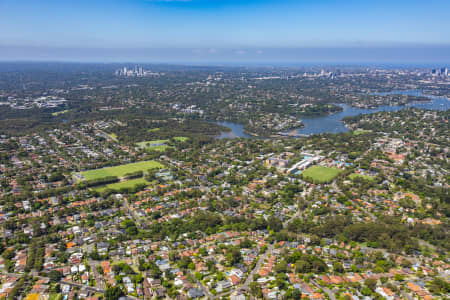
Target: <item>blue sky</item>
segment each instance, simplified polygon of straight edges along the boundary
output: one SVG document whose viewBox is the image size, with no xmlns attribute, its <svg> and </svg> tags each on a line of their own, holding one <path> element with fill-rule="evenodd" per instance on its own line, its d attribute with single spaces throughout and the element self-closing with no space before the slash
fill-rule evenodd
<svg viewBox="0 0 450 300">
<path fill-rule="evenodd" d="M 332 60 L 336 49 L 358 49 L 362 59 L 376 52 L 373 60 L 396 60 L 399 53 L 392 55 L 394 50 L 415 49 L 412 56 L 406 53 L 404 60 L 416 61 L 450 60 L 450 0 L 379 0 L 375 1 L 299 0 L 116 0 L 0 0 L 0 60 L 19 59 L 43 59 L 47 56 L 54 56 L 56 60 L 98 60 L 102 48 L 106 56 L 104 60 L 135 60 L 136 54 L 143 60 L 232 60 L 247 60 L 268 59 L 267 53 L 272 53 L 270 58 L 276 61 L 276 49 L 280 49 L 280 60 L 289 51 L 291 60 L 312 60 L 313 49 L 329 49 L 326 58 Z M 303 49 L 297 58 L 291 49 Z M 172 57 L 167 55 L 167 49 L 171 49 Z M 384 57 L 382 49 L 389 49 Z"/>
</svg>

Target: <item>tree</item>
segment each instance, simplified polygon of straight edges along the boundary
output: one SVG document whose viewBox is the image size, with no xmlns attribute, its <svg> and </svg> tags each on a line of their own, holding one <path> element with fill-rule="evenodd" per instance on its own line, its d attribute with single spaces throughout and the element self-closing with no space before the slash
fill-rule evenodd
<svg viewBox="0 0 450 300">
<path fill-rule="evenodd" d="M 287 270 L 287 264 L 285 260 L 282 260 L 280 263 L 275 266 L 274 271 L 277 273 L 285 273 Z"/>
<path fill-rule="evenodd" d="M 138 230 L 134 221 L 128 219 L 122 222 L 122 226 L 126 228 L 126 231 L 128 235 L 132 235 L 133 236 L 137 234 L 138 232 Z"/>
<path fill-rule="evenodd" d="M 288 278 L 286 274 L 287 273 L 278 273 L 276 276 L 275 284 L 281 289 L 283 289 L 285 285 Z"/>
<path fill-rule="evenodd" d="M 137 283 L 142 283 L 144 279 L 143 275 L 139 273 L 139 274 L 136 275 L 134 281 Z"/>
<path fill-rule="evenodd" d="M 404 259 L 403 261 L 402 259 L 401 265 L 402 267 L 409 268 L 412 266 L 412 262 L 406 259 Z"/>
<path fill-rule="evenodd" d="M 295 264 L 295 269 L 297 273 L 308 273 L 311 269 L 310 265 L 307 261 L 303 260 L 298 260 Z"/>
<path fill-rule="evenodd" d="M 433 279 L 433 280 L 430 284 L 430 291 L 435 294 L 448 294 L 450 291 L 450 283 L 447 282 L 441 278 L 437 277 Z"/>
<path fill-rule="evenodd" d="M 334 262 L 333 267 L 333 269 L 335 272 L 342 273 L 344 272 L 344 268 L 342 264 L 343 263 L 338 262 Z"/>
<path fill-rule="evenodd" d="M 319 258 L 315 258 L 312 262 L 311 264 L 312 268 L 314 271 L 319 273 L 326 272 L 328 268 L 326 264 L 323 260 Z"/>
<path fill-rule="evenodd" d="M 394 276 L 394 280 L 399 281 L 403 281 L 404 279 L 403 275 L 399 274 L 397 274 Z"/>
<path fill-rule="evenodd" d="M 361 293 L 365 296 L 369 296 L 373 293 L 372 292 L 367 286 L 365 286 L 361 289 Z"/>
<path fill-rule="evenodd" d="M 281 219 L 277 218 L 272 216 L 272 217 L 269 218 L 267 222 L 268 222 L 268 227 L 272 230 L 276 232 L 280 231 L 283 227 L 283 225 Z"/>
<path fill-rule="evenodd" d="M 364 283 L 372 292 L 374 292 L 376 288 L 377 284 L 377 280 L 370 278 L 369 278 L 365 280 Z"/>
<path fill-rule="evenodd" d="M 234 265 L 240 262 L 242 258 L 241 255 L 240 250 L 234 247 L 232 247 L 227 253 L 226 258 L 227 256 L 227 261 L 229 264 L 230 265 Z"/>
<path fill-rule="evenodd" d="M 132 227 L 128 227 L 126 230 L 127 234 L 133 236 L 137 234 L 138 232 L 138 230 L 136 226 L 130 226 Z"/>
<path fill-rule="evenodd" d="M 114 286 L 116 287 L 108 287 L 106 290 L 104 295 L 106 300 L 116 300 L 123 296 L 124 294 L 123 290 L 118 286 Z"/>
<path fill-rule="evenodd" d="M 11 260 L 15 255 L 15 251 L 12 249 L 8 249 L 3 252 L 2 257 L 7 260 Z"/>
<path fill-rule="evenodd" d="M 48 276 L 52 282 L 57 282 L 61 279 L 63 275 L 60 271 L 56 270 L 53 270 L 48 273 Z"/>
<path fill-rule="evenodd" d="M 200 255 L 205 256 L 207 255 L 207 251 L 206 248 L 203 247 L 199 249 L 199 251 Z"/>
<path fill-rule="evenodd" d="M 195 265 L 192 261 L 191 263 L 189 263 L 188 267 L 190 270 L 194 270 L 195 269 Z"/>
<path fill-rule="evenodd" d="M 104 275 L 104 273 L 103 269 L 101 265 L 97 265 L 96 268 L 97 272 L 102 275 Z"/>
<path fill-rule="evenodd" d="M 289 289 L 284 296 L 283 299 L 289 300 L 292 299 L 301 299 L 302 295 L 301 291 L 297 289 Z"/>
<path fill-rule="evenodd" d="M 215 272 L 216 268 L 217 269 L 214 261 L 212 260 L 207 260 L 206 263 L 206 265 L 208 269 L 208 271 L 213 272 Z"/>
<path fill-rule="evenodd" d="M 262 292 L 260 285 L 256 282 L 251 282 L 249 285 L 251 294 L 257 298 L 262 298 L 263 295 Z"/>
<path fill-rule="evenodd" d="M 192 262 L 192 260 L 187 256 L 183 256 L 179 262 L 178 264 L 180 268 L 188 268 L 189 264 L 193 263 Z"/>
<path fill-rule="evenodd" d="M 197 280 L 202 280 L 203 279 L 203 275 L 199 272 L 195 272 L 195 274 L 194 275 Z"/>
</svg>

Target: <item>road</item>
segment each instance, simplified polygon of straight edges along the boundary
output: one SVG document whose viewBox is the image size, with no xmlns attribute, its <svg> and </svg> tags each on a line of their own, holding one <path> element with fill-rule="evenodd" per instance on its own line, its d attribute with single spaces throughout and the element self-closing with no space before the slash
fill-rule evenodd
<svg viewBox="0 0 450 300">
<path fill-rule="evenodd" d="M 94 261 L 95 260 L 88 259 L 87 261 L 94 275 L 96 283 L 96 287 L 99 289 L 104 289 L 105 287 L 102 277 L 98 272 L 97 269 L 98 262 Z"/>
<path fill-rule="evenodd" d="M 295 214 L 289 219 L 285 222 L 283 224 L 283 228 L 286 229 L 290 222 L 291 222 L 295 219 L 299 217 L 300 217 L 301 213 L 300 211 L 297 211 L 296 214 Z"/>
<path fill-rule="evenodd" d="M 65 281 L 61 280 L 60 283 L 69 285 L 73 287 L 78 287 L 83 288 L 89 291 L 100 293 L 104 293 L 106 291 L 103 289 L 99 289 L 95 287 L 91 287 L 86 285 L 76 283 L 69 281 Z"/>
<path fill-rule="evenodd" d="M 76 287 L 83 288 L 89 291 L 101 293 L 103 293 L 106 291 L 103 289 L 99 289 L 95 287 L 92 287 L 81 284 L 76 283 L 69 281 L 60 280 L 60 283 L 69 285 L 73 287 Z M 0 272 L 0 274 L 4 275 L 20 277 L 24 275 L 25 274 L 15 273 Z M 33 276 L 39 279 L 49 279 L 48 277 L 40 276 Z"/>
<path fill-rule="evenodd" d="M 328 295 L 331 300 L 336 300 L 336 298 L 334 292 L 332 291 L 328 288 L 324 286 L 318 285 L 314 280 L 314 284 L 315 284 L 317 288 L 321 289 Z"/>
<path fill-rule="evenodd" d="M 143 227 L 140 218 L 136 215 L 135 211 L 130 208 L 128 201 L 126 198 L 123 198 L 123 202 L 125 207 L 128 211 L 131 216 L 133 216 L 134 219 L 137 224 L 137 225 L 139 229 L 143 229 Z"/>
<path fill-rule="evenodd" d="M 95 132 L 101 135 L 106 139 L 109 141 L 114 141 L 112 142 L 118 143 L 119 141 L 114 137 L 107 133 L 102 130 L 98 129 L 97 128 Z"/>
<path fill-rule="evenodd" d="M 242 289 L 249 290 L 249 285 L 253 280 L 253 275 L 259 271 L 262 265 L 267 258 L 268 258 L 269 254 L 271 255 L 274 249 L 274 245 L 269 245 L 264 254 L 260 255 L 260 256 L 256 265 L 247 277 L 244 283 L 240 288 Z M 297 208 L 297 212 L 290 218 L 283 223 L 283 228 L 287 228 L 287 227 L 291 221 L 297 218 L 301 215 L 301 211 Z"/>
<path fill-rule="evenodd" d="M 438 250 L 437 249 L 437 247 L 423 240 L 418 239 L 420 240 L 418 240 L 419 245 L 423 247 L 427 247 L 433 250 L 434 251 Z"/>
<path fill-rule="evenodd" d="M 404 298 L 408 300 L 414 300 L 414 298 L 409 295 L 409 294 L 402 290 L 401 293 Z"/>
<path fill-rule="evenodd" d="M 247 290 L 249 290 L 249 284 L 253 281 L 253 277 L 255 273 L 257 273 L 260 269 L 266 258 L 267 259 L 269 255 L 270 254 L 274 251 L 274 247 L 273 245 L 269 245 L 264 254 L 260 255 L 260 256 L 256 265 L 251 272 L 250 272 L 241 288 Z"/>
<path fill-rule="evenodd" d="M 189 273 L 196 282 L 205 295 L 209 298 L 207 299 L 215 299 L 215 296 L 210 293 L 208 289 L 208 288 L 205 287 L 202 282 L 201 282 L 196 278 L 195 277 L 189 269 L 188 271 Z"/>
</svg>

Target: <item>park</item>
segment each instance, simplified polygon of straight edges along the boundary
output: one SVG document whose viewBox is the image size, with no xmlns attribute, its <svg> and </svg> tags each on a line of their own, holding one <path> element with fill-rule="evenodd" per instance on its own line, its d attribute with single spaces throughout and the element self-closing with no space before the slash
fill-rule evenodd
<svg viewBox="0 0 450 300">
<path fill-rule="evenodd" d="M 332 181 L 342 170 L 335 168 L 331 168 L 318 165 L 314 165 L 307 169 L 302 173 L 303 177 L 304 178 L 311 181 L 315 183 L 327 183 Z"/>
<path fill-rule="evenodd" d="M 94 180 L 111 176 L 119 177 L 119 178 L 124 176 L 127 174 L 140 171 L 146 171 L 150 169 L 159 169 L 165 167 L 161 163 L 151 160 L 153 161 L 144 161 L 122 165 L 117 166 L 85 171 L 81 172 L 82 180 Z"/>
</svg>

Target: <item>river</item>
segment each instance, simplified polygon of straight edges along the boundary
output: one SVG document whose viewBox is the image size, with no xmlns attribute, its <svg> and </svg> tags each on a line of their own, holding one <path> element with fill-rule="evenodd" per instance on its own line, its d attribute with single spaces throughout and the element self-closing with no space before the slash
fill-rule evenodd
<svg viewBox="0 0 450 300">
<path fill-rule="evenodd" d="M 422 94 L 422 92 L 415 90 L 406 90 L 404 91 L 394 91 L 386 93 L 377 93 L 377 95 L 383 95 L 396 94 L 416 96 L 423 96 L 427 97 L 431 100 L 427 102 L 416 102 L 405 105 L 397 106 L 381 106 L 377 108 L 371 109 L 360 108 L 352 107 L 346 104 L 337 104 L 343 108 L 343 111 L 325 116 L 302 118 L 301 120 L 306 126 L 297 130 L 297 133 L 306 135 L 326 133 L 337 133 L 349 131 L 342 121 L 343 118 L 351 116 L 355 116 L 361 114 L 368 114 L 383 111 L 397 111 L 409 107 L 413 107 L 432 110 L 440 110 L 444 111 L 450 109 L 450 99 Z M 216 123 L 230 128 L 232 132 L 224 132 L 217 138 L 233 138 L 237 137 L 246 138 L 252 137 L 243 131 L 243 125 L 229 122 L 218 122 Z"/>
<path fill-rule="evenodd" d="M 221 133 L 218 137 L 218 139 L 231 138 L 249 138 L 253 137 L 249 135 L 244 132 L 244 126 L 241 124 L 229 122 L 215 122 L 218 124 L 227 127 L 231 129 L 231 131 L 227 132 L 221 132 Z"/>
</svg>

